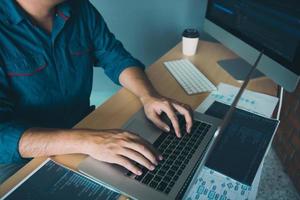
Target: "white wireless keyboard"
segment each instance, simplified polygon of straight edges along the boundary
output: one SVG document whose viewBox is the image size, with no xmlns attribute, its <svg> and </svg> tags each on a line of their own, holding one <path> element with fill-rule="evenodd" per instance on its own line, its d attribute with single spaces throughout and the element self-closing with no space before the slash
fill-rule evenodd
<svg viewBox="0 0 300 200">
<path fill-rule="evenodd" d="M 168 70 L 178 82 L 186 92 L 186 93 L 190 95 L 204 92 L 208 92 L 212 91 L 217 90 L 216 86 L 211 83 L 189 60 L 185 59 L 183 59 L 179 60 L 169 61 L 164 63 L 165 65 Z"/>
</svg>

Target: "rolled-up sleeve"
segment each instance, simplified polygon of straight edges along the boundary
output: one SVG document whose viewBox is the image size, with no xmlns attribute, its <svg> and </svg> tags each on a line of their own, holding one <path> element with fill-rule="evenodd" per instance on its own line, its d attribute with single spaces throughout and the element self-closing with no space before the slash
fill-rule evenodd
<svg viewBox="0 0 300 200">
<path fill-rule="evenodd" d="M 113 81 L 117 84 L 119 84 L 119 77 L 123 70 L 129 67 L 139 67 L 144 69 L 145 67 L 140 61 L 136 59 L 125 49 L 120 41 L 116 39 L 114 35 L 110 32 L 103 18 L 97 10 L 93 6 L 90 2 L 89 5 L 89 13 L 90 19 L 89 17 L 92 38 L 93 48 L 94 46 L 93 53 L 95 60 L 94 65 L 104 68 L 106 75 Z"/>
<path fill-rule="evenodd" d="M 3 69 L 0 64 L 0 164 L 17 163 L 22 163 L 29 160 L 27 159 L 23 159 L 20 155 L 18 145 L 19 147 L 19 142 L 22 135 L 30 126 L 30 125 L 17 120 L 17 118 L 14 113 L 14 103 L 11 97 L 9 90 L 8 82 L 7 78 Z"/>
</svg>

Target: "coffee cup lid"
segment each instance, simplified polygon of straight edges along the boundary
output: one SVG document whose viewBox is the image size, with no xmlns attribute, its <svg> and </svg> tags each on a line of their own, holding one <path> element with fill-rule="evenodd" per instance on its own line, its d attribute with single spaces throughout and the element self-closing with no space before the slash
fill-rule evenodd
<svg viewBox="0 0 300 200">
<path fill-rule="evenodd" d="M 199 36 L 199 31 L 197 29 L 193 29 L 189 28 L 190 29 L 185 29 L 182 35 L 183 37 L 192 38 L 198 38 Z"/>
</svg>

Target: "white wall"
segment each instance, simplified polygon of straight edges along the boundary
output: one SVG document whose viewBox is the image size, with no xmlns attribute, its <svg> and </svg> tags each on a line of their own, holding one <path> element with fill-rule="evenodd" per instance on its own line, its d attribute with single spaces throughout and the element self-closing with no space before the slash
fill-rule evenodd
<svg viewBox="0 0 300 200">
<path fill-rule="evenodd" d="M 144 0 L 90 0 L 100 12 L 108 24 L 111 31 L 115 34 L 118 39 L 122 41 L 127 50 L 140 60 L 147 66 L 152 63 L 180 41 L 182 31 L 186 28 L 191 27 L 201 29 L 203 23 L 205 6 L 206 6 L 205 0 L 152 0 L 148 1 Z M 93 104 L 98 105 L 115 93 L 119 88 L 106 78 L 102 69 L 94 69 L 94 85 L 91 99 Z"/>
</svg>

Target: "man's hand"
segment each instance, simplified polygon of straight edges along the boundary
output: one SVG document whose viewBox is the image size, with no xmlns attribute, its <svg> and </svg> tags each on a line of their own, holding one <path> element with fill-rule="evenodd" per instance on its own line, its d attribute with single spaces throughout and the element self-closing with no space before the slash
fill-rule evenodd
<svg viewBox="0 0 300 200">
<path fill-rule="evenodd" d="M 110 163 L 117 164 L 126 168 L 133 173 L 137 175 L 141 175 L 142 173 L 141 169 L 138 168 L 134 162 L 134 161 L 145 167 L 150 170 L 154 170 L 156 165 L 158 165 L 158 161 L 163 160 L 162 156 L 157 153 L 152 146 L 147 141 L 132 133 L 127 132 L 122 130 L 110 130 L 106 131 L 102 131 L 101 134 L 91 134 L 87 145 L 88 149 L 87 154 L 96 159 L 102 161 Z"/>
<path fill-rule="evenodd" d="M 63 130 L 61 129 L 53 129 L 33 128 L 27 130 L 22 136 L 19 143 L 19 151 L 22 157 L 27 158 L 58 155 L 79 153 L 88 155 L 98 160 L 110 163 L 117 164 L 126 168 L 137 175 L 142 174 L 141 169 L 137 168 L 136 162 L 150 170 L 154 170 L 159 161 L 163 159 L 161 155 L 145 140 L 134 134 L 121 130 L 102 130 L 80 129 Z"/>
<path fill-rule="evenodd" d="M 145 113 L 148 119 L 152 121 L 155 125 L 165 131 L 169 132 L 170 128 L 167 124 L 160 119 L 160 115 L 164 112 L 168 116 L 171 121 L 176 134 L 179 137 L 181 137 L 180 129 L 177 118 L 176 111 L 183 115 L 184 115 L 186 123 L 186 130 L 188 133 L 191 131 L 192 123 L 192 112 L 191 108 L 187 105 L 177 102 L 177 101 L 160 96 L 154 88 L 144 72 L 140 68 L 136 67 L 129 67 L 121 73 L 119 78 L 120 82 L 124 87 L 128 89 L 133 93 L 140 98 L 144 106 Z"/>
<path fill-rule="evenodd" d="M 148 96 L 146 97 L 142 97 L 141 100 L 144 106 L 145 113 L 148 119 L 152 121 L 156 126 L 165 131 L 169 132 L 170 128 L 166 123 L 161 120 L 160 115 L 164 112 L 172 122 L 172 125 L 177 136 L 177 137 L 181 137 L 180 129 L 177 116 L 176 115 L 176 111 L 185 117 L 186 125 L 186 130 L 189 134 L 190 132 L 193 124 L 192 115 L 192 110 L 188 105 L 180 103 L 174 100 L 167 98 L 159 96 Z"/>
</svg>

